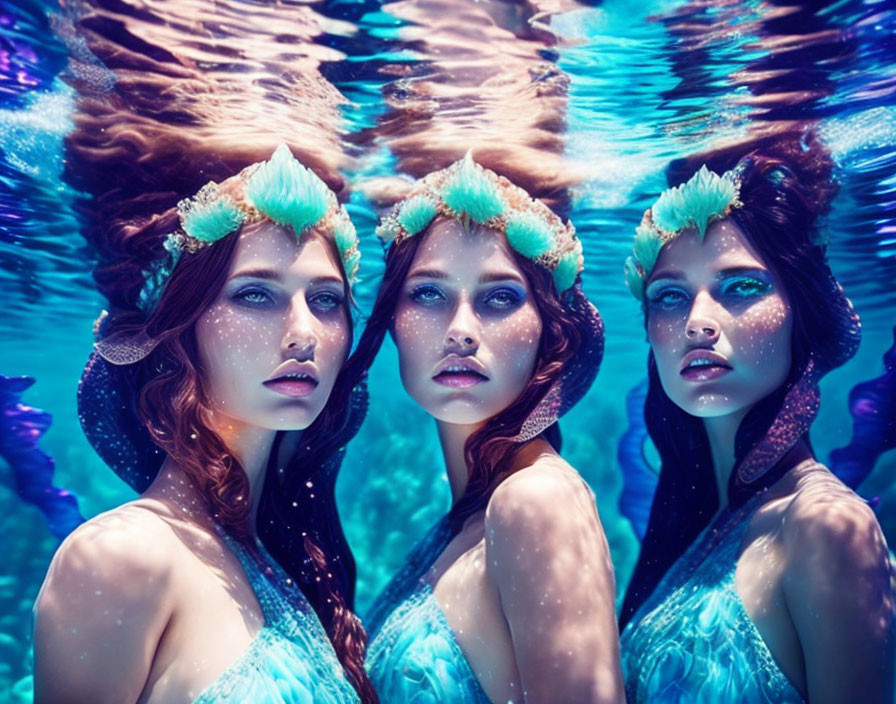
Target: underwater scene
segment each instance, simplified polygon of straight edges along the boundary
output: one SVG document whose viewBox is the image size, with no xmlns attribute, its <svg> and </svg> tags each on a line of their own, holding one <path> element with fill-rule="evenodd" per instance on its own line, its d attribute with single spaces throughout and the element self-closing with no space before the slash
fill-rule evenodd
<svg viewBox="0 0 896 704">
<path fill-rule="evenodd" d="M 862 321 L 862 340 L 856 356 L 821 381 L 821 409 L 810 433 L 815 455 L 871 502 L 890 547 L 896 545 L 896 244 L 896 7 L 892 1 L 852 0 L 801 3 L 790 0 L 560 0 L 544 3 L 431 2 L 446 17 L 444 26 L 424 26 L 410 1 L 338 0 L 282 4 L 304 14 L 305 35 L 280 34 L 265 26 L 271 6 L 261 0 L 228 0 L 221 11 L 232 21 L 204 22 L 201 29 L 279 58 L 240 69 L 238 52 L 216 54 L 214 43 L 195 42 L 195 67 L 239 73 L 262 100 L 296 78 L 271 74 L 286 55 L 322 79 L 270 119 L 281 128 L 294 118 L 320 143 L 321 167 L 345 178 L 348 210 L 357 228 L 362 255 L 355 327 L 356 342 L 376 295 L 384 252 L 374 233 L 381 202 L 398 174 L 421 176 L 445 155 L 516 140 L 529 164 L 556 164 L 557 185 L 569 194 L 565 207 L 584 247 L 583 287 L 606 324 L 606 347 L 598 375 L 588 394 L 560 421 L 563 457 L 584 476 L 594 493 L 615 569 L 618 607 L 637 558 L 659 457 L 646 440 L 643 417 L 648 348 L 640 303 L 626 289 L 623 267 L 643 212 L 667 186 L 666 169 L 672 161 L 750 136 L 811 122 L 834 160 L 839 189 L 824 222 L 831 268 Z M 0 376 L 33 378 L 33 383 L 4 379 L 0 399 L 5 416 L 37 409 L 17 435 L 0 436 L 0 702 L 32 701 L 32 607 L 54 552 L 68 529 L 137 495 L 95 454 L 79 425 L 76 394 L 84 365 L 94 346 L 93 323 L 105 306 L 91 275 L 99 254 L 83 235 L 77 192 L 66 177 L 63 142 L 71 130 L 77 81 L 102 82 L 105 68 L 79 44 L 64 16 L 79 3 L 0 0 Z M 396 348 L 388 336 L 369 374 L 370 411 L 346 453 L 336 488 L 340 517 L 357 564 L 356 608 L 363 614 L 399 567 L 415 541 L 449 509 L 451 496 L 435 424 L 402 387 Z M 163 45 L 168 27 L 158 3 L 107 3 L 120 18 L 102 30 L 152 61 L 166 61 L 163 50 L 136 38 L 144 21 Z M 52 459 L 19 451 L 24 437 Z M 860 427 L 860 419 L 889 419 L 887 423 Z M 499 60 L 509 77 L 491 75 Z M 277 41 L 265 48 L 265 31 Z"/>
</svg>

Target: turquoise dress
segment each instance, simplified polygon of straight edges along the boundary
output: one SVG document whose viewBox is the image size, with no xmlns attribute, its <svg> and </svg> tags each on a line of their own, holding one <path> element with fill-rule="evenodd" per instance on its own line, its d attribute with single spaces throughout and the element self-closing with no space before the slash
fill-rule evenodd
<svg viewBox="0 0 896 704">
<path fill-rule="evenodd" d="M 297 586 L 287 581 L 287 575 L 256 539 L 257 554 L 253 554 L 243 545 L 219 529 L 219 533 L 240 562 L 260 605 L 264 619 L 264 625 L 246 651 L 223 673 L 194 700 L 194 704 L 247 704 L 347 704 L 360 702 L 356 692 L 346 679 L 334 650 L 315 612 Z"/>
<path fill-rule="evenodd" d="M 628 704 L 712 704 L 718 702 L 749 704 L 802 704 L 804 700 L 781 671 L 745 608 L 735 586 L 735 572 L 739 549 L 751 516 L 761 497 L 756 496 L 735 511 L 723 510 L 675 563 L 635 614 L 621 635 L 621 658 Z"/>
<path fill-rule="evenodd" d="M 413 549 L 405 565 L 375 602 L 365 622 L 370 635 L 366 663 L 368 673 L 382 704 L 491 704 L 470 667 L 450 626 L 429 585 L 423 577 L 453 537 L 447 516 Z"/>
</svg>

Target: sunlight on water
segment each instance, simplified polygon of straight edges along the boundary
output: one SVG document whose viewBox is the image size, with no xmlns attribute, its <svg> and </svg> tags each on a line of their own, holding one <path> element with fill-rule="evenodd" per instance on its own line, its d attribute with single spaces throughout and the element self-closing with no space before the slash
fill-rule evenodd
<svg viewBox="0 0 896 704">
<path fill-rule="evenodd" d="M 636 557 L 637 541 L 616 508 L 621 484 L 616 457 L 617 440 L 626 427 L 624 395 L 646 375 L 646 343 L 640 311 L 623 286 L 622 265 L 642 212 L 665 186 L 664 170 L 671 160 L 731 139 L 771 131 L 791 120 L 815 120 L 838 164 L 841 187 L 828 220 L 831 265 L 864 321 L 864 339 L 857 358 L 824 380 L 822 411 L 812 433 L 819 459 L 850 439 L 847 394 L 854 384 L 878 373 L 896 316 L 896 124 L 894 58 L 894 12 L 886 3 L 838 2 L 820 11 L 756 2 L 609 1 L 597 6 L 572 6 L 534 27 L 549 49 L 529 39 L 507 54 L 507 82 L 495 81 L 492 48 L 513 45 L 514 37 L 492 28 L 482 36 L 452 28 L 419 27 L 414 3 L 339 2 L 291 7 L 302 16 L 300 71 L 271 78 L 263 72 L 284 63 L 285 47 L 266 44 L 268 14 L 257 4 L 232 0 L 225 6 L 256 21 L 219 30 L 239 42 L 254 30 L 262 38 L 250 45 L 252 61 L 241 68 L 160 22 L 158 41 L 184 41 L 180 49 L 242 82 L 222 102 L 220 124 L 231 118 L 246 91 L 289 93 L 295 109 L 273 114 L 264 129 L 289 131 L 296 113 L 320 143 L 321 164 L 354 185 L 348 207 L 362 237 L 360 307 L 369 311 L 381 269 L 381 248 L 372 236 L 376 203 L 395 185 L 396 171 L 421 176 L 433 163 L 498 140 L 513 141 L 538 167 L 558 163 L 557 181 L 569 180 L 573 219 L 586 251 L 585 287 L 607 323 L 605 364 L 591 392 L 562 422 L 565 455 L 593 486 L 616 565 L 618 589 L 623 590 Z M 4 294 L 0 330 L 0 373 L 38 379 L 23 401 L 52 413 L 55 421 L 42 446 L 57 459 L 57 483 L 75 492 L 87 517 L 132 497 L 131 492 L 99 461 L 82 436 L 75 411 L 76 383 L 91 348 L 91 323 L 103 306 L 90 280 L 94 254 L 79 233 L 72 189 L 63 183 L 62 141 L 71 125 L 72 91 L 57 78 L 64 65 L 63 43 L 49 40 L 48 5 L 31 1 L 12 10 L 0 3 L 0 284 Z M 446 510 L 449 494 L 433 425 L 401 389 L 395 349 L 388 341 L 370 373 L 371 414 L 349 450 L 338 487 L 342 517 L 359 565 L 358 606 L 362 613 L 418 536 Z M 0 576 L 0 701 L 30 701 L 27 646 L 32 602 L 55 545 L 35 510 L 16 499 L 6 479 L 0 488 L 0 529 L 7 538 L 5 568 Z M 864 486 L 864 494 L 882 496 L 879 516 L 891 544 L 896 544 L 896 458 L 889 454 Z M 561 140 L 538 124 L 501 131 L 513 119 L 530 120 L 526 109 L 537 96 L 547 100 L 567 135 Z M 323 114 L 302 113 L 304 68 L 311 76 Z M 440 40 L 457 42 L 457 64 L 445 63 Z M 101 81 L 104 75 L 88 62 L 79 68 L 88 80 Z M 480 4 L 456 4 L 466 12 L 484 12 Z M 507 10 L 501 21 L 518 21 L 501 2 L 489 6 Z M 148 3 L 164 16 L 165 3 Z"/>
</svg>

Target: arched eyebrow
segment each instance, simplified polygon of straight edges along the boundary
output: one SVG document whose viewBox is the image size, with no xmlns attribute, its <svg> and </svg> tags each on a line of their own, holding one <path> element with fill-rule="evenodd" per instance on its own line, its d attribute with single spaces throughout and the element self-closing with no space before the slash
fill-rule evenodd
<svg viewBox="0 0 896 704">
<path fill-rule="evenodd" d="M 421 269 L 410 272 L 406 279 L 419 278 L 427 278 L 439 280 L 443 280 L 448 278 L 445 272 L 434 269 Z"/>
<path fill-rule="evenodd" d="M 508 271 L 497 271 L 485 272 L 479 279 L 479 283 L 483 284 L 502 281 L 513 281 L 524 287 L 525 283 L 521 276 L 515 272 L 507 270 Z M 422 269 L 410 272 L 407 279 L 420 278 L 426 278 L 438 280 L 445 280 L 449 276 L 443 271 L 432 269 Z"/>
<path fill-rule="evenodd" d="M 481 284 L 505 281 L 512 281 L 517 283 L 522 286 L 525 286 L 525 283 L 521 276 L 515 272 L 507 271 L 497 271 L 493 272 L 487 272 L 480 277 L 479 282 Z"/>
<path fill-rule="evenodd" d="M 239 278 L 253 278 L 266 280 L 281 281 L 282 279 L 280 272 L 274 269 L 266 268 L 256 268 L 238 271 L 229 277 L 229 280 L 233 280 Z"/>
<path fill-rule="evenodd" d="M 736 266 L 734 267 L 728 267 L 717 272 L 716 279 L 720 280 L 728 277 L 742 275 L 758 275 L 769 276 L 768 270 L 759 266 Z M 659 280 L 666 280 L 681 281 L 686 280 L 686 276 L 682 271 L 667 269 L 652 274 L 650 278 L 650 283 Z"/>
<path fill-rule="evenodd" d="M 667 269 L 652 273 L 650 277 L 649 284 L 656 280 L 664 279 L 675 280 L 683 280 L 686 278 L 683 272 L 676 270 L 669 270 Z"/>
<path fill-rule="evenodd" d="M 729 267 L 719 271 L 716 276 L 717 280 L 720 280 L 728 277 L 742 275 L 765 276 L 769 276 L 769 271 L 763 267 L 755 266 L 738 266 L 736 267 Z"/>
<path fill-rule="evenodd" d="M 256 268 L 235 272 L 228 280 L 234 280 L 242 278 L 248 278 L 266 280 L 282 283 L 283 279 L 280 272 L 274 269 L 268 268 Z M 343 286 L 343 281 L 340 277 L 333 275 L 324 275 L 315 278 L 310 281 L 310 286 L 317 286 L 327 284 L 331 284 L 339 286 Z"/>
</svg>

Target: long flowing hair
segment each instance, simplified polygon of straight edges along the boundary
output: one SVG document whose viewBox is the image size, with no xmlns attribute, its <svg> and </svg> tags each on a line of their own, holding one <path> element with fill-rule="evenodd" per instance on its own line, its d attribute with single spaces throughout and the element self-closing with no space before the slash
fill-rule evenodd
<svg viewBox="0 0 896 704">
<path fill-rule="evenodd" d="M 136 416 L 148 429 L 154 443 L 174 459 L 205 500 L 216 521 L 237 538 L 246 541 L 252 532 L 247 520 L 250 510 L 248 478 L 242 466 L 213 428 L 210 399 L 200 363 L 195 332 L 196 322 L 216 299 L 225 282 L 239 240 L 238 231 L 193 254 L 184 253 L 175 268 L 154 311 L 147 318 L 134 307 L 143 272 L 157 256 L 165 234 L 178 228 L 177 210 L 171 209 L 142 221 L 120 223 L 110 240 L 116 242 L 119 256 L 96 269 L 95 277 L 100 291 L 109 300 L 112 311 L 105 334 L 153 338 L 157 345 L 146 358 L 120 370 L 132 391 Z M 358 385 L 341 372 L 324 409 L 302 436 L 297 449 L 282 468 L 273 466 L 283 434 L 279 434 L 269 461 L 257 519 L 258 533 L 268 550 L 303 591 L 325 627 L 348 678 L 366 703 L 377 700 L 362 666 L 367 637 L 352 608 L 356 567 L 339 522 L 333 486 L 341 455 L 335 444 L 358 428 L 348 428 L 352 389 Z M 318 490 L 311 501 L 302 491 L 308 481 L 319 480 Z M 346 316 L 351 328 L 350 291 L 345 283 Z M 335 260 L 342 266 L 334 245 L 330 243 Z"/>
<path fill-rule="evenodd" d="M 832 295 L 832 276 L 819 240 L 819 217 L 827 210 L 836 189 L 831 177 L 832 161 L 812 133 L 767 138 L 747 149 L 734 147 L 674 163 L 669 170 L 669 183 L 684 183 L 703 164 L 720 174 L 740 164 L 742 170 L 740 198 L 743 205 L 728 216 L 737 224 L 752 247 L 782 283 L 794 320 L 791 344 L 791 367 L 783 385 L 755 404 L 742 421 L 735 438 L 735 465 L 727 489 L 729 507 L 736 508 L 780 478 L 790 467 L 780 463 L 751 485 L 739 481 L 737 468 L 751 450 L 763 441 L 782 408 L 786 394 L 806 373 L 810 360 L 824 372 L 841 363 L 844 328 L 841 324 L 843 299 Z M 624 627 L 673 564 L 694 541 L 720 507 L 708 437 L 702 420 L 685 412 L 672 401 L 662 388 L 653 353 L 648 353 L 648 389 L 644 417 L 651 438 L 661 457 L 661 469 L 642 548 L 621 609 L 620 625 Z M 809 444 L 808 430 L 802 439 Z"/>
<path fill-rule="evenodd" d="M 585 298 L 580 286 L 576 285 L 566 295 L 566 300 L 561 300 L 549 272 L 513 251 L 515 263 L 527 280 L 542 323 L 542 332 L 532 376 L 522 393 L 506 408 L 491 418 L 467 439 L 464 449 L 469 481 L 464 493 L 451 509 L 452 524 L 457 531 L 467 518 L 485 507 L 493 491 L 512 471 L 512 461 L 524 444 L 515 439 L 525 421 L 533 412 L 560 376 L 565 366 L 577 353 L 584 341 L 588 324 L 581 304 Z M 428 230 L 392 246 L 387 255 L 384 274 L 373 308 L 355 351 L 347 364 L 349 374 L 357 375 L 369 368 L 392 324 L 396 305 L 402 293 L 402 288 L 421 242 L 428 236 Z M 560 428 L 555 421 L 542 434 L 557 451 L 561 446 Z"/>
</svg>

